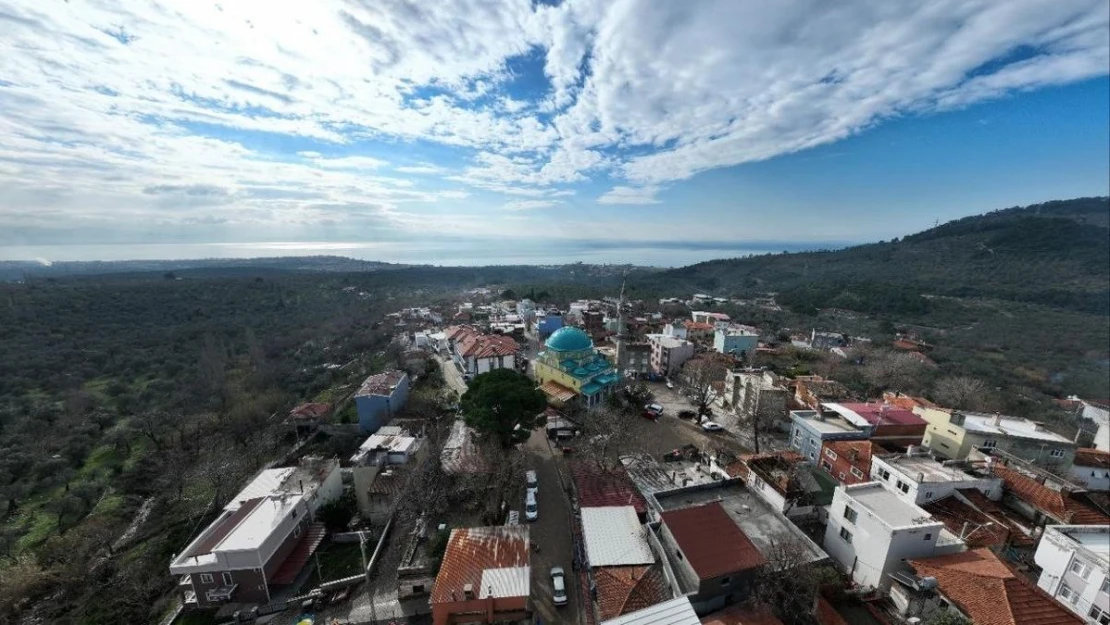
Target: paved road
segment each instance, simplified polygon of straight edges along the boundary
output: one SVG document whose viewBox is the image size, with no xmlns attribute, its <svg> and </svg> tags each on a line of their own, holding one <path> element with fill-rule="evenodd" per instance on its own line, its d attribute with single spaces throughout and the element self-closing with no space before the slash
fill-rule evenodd
<svg viewBox="0 0 1110 625">
<path fill-rule="evenodd" d="M 546 624 L 578 624 L 580 612 L 576 573 L 572 568 L 573 554 L 573 540 L 571 535 L 572 519 L 569 499 L 561 484 L 556 464 L 563 460 L 554 456 L 543 429 L 536 429 L 523 447 L 526 455 L 524 468 L 537 470 L 539 489 L 537 500 L 539 513 L 538 519 L 531 523 L 530 542 L 539 546 L 539 552 L 534 552 L 531 559 L 533 608 L 535 616 Z M 549 569 L 554 566 L 561 566 L 566 574 L 568 605 L 555 607 L 552 602 L 552 584 Z M 519 505 L 523 522 L 523 500 Z"/>
<path fill-rule="evenodd" d="M 681 444 L 693 443 L 701 447 L 707 445 L 725 448 L 736 453 L 752 453 L 754 445 L 746 429 L 740 426 L 737 416 L 728 411 L 712 406 L 713 420 L 723 426 L 726 431 L 711 434 L 703 432 L 695 422 L 676 418 L 680 410 L 694 410 L 695 406 L 676 389 L 669 389 L 662 383 L 649 383 L 648 386 L 655 397 L 655 401 L 664 407 L 664 414 L 659 423 L 665 426 Z M 788 448 L 785 434 L 775 433 L 760 437 L 760 452 L 766 452 Z"/>
</svg>

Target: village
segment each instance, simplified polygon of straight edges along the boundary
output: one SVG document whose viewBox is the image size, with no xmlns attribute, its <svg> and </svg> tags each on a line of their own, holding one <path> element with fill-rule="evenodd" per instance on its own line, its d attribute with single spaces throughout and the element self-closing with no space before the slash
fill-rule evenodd
<svg viewBox="0 0 1110 625">
<path fill-rule="evenodd" d="M 812 374 L 787 375 L 757 363 L 785 347 L 846 359 L 872 339 L 828 330 L 789 331 L 743 324 L 714 309 L 730 300 L 706 295 L 633 303 L 620 296 L 549 306 L 489 288 L 467 291 L 453 307 L 405 308 L 386 317 L 397 367 L 375 372 L 352 388 L 346 402 L 311 402 L 295 407 L 284 420 L 298 440 L 293 450 L 245 485 L 211 524 L 197 531 L 168 564 L 180 592 L 180 614 L 209 613 L 214 623 L 528 623 L 594 625 L 777 625 L 784 623 L 1110 623 L 1110 406 L 1076 397 L 1061 402 L 1094 436 L 1066 435 L 1019 415 L 958 409 L 894 389 L 862 397 L 833 378 Z M 493 379 L 522 380 L 542 404 L 500 438 L 475 426 L 479 391 Z M 906 334 L 891 347 L 927 366 L 929 344 Z M 358 444 L 339 453 L 323 442 L 341 434 Z M 731 303 L 754 308 L 775 308 L 771 297 Z"/>
</svg>

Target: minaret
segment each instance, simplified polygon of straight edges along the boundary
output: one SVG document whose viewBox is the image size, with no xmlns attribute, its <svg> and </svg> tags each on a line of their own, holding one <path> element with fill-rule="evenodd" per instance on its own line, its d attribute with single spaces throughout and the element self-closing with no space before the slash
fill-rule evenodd
<svg viewBox="0 0 1110 625">
<path fill-rule="evenodd" d="M 618 303 L 618 316 L 617 314 L 618 326 L 615 340 L 616 346 L 616 365 L 618 372 L 623 373 L 627 366 L 627 356 L 625 352 L 626 330 L 624 319 L 624 303 L 625 281 L 622 280 L 622 286 Z"/>
</svg>

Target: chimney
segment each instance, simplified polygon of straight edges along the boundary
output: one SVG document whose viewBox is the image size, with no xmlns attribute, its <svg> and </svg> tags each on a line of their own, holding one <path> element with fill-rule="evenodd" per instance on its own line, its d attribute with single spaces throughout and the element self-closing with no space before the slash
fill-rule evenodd
<svg viewBox="0 0 1110 625">
<path fill-rule="evenodd" d="M 468 583 L 469 584 L 465 584 L 463 588 L 464 600 L 470 600 L 474 599 L 473 585 Z"/>
<path fill-rule="evenodd" d="M 1001 415 L 999 412 L 995 412 L 992 419 L 991 424 L 996 427 L 1000 426 L 1001 420 Z"/>
</svg>

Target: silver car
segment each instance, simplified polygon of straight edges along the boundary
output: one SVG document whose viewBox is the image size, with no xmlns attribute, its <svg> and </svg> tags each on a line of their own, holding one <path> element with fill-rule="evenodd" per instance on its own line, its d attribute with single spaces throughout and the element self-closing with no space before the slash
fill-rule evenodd
<svg viewBox="0 0 1110 625">
<path fill-rule="evenodd" d="M 567 604 L 568 600 L 566 592 L 565 577 L 564 570 L 560 567 L 556 566 L 551 569 L 552 584 L 553 590 L 553 603 L 557 606 L 562 606 Z"/>
</svg>

